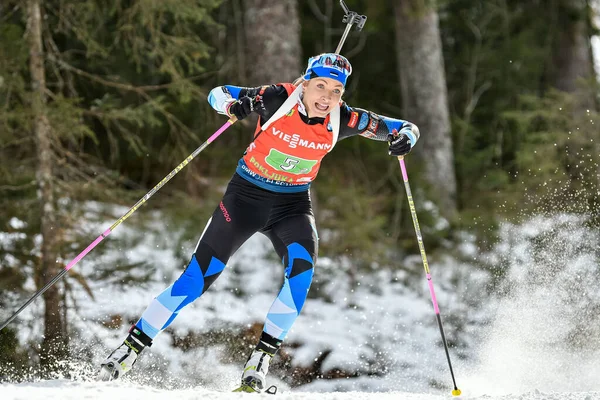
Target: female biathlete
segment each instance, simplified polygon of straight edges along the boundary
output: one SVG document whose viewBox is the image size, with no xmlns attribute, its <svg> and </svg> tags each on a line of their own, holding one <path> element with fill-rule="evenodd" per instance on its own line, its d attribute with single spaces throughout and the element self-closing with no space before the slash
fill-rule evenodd
<svg viewBox="0 0 600 400">
<path fill-rule="evenodd" d="M 219 113 L 242 120 L 252 113 L 258 113 L 259 119 L 253 140 L 243 155 L 221 201 L 207 224 L 188 265 L 180 277 L 153 300 L 130 331 L 126 340 L 101 363 L 101 379 L 109 380 L 118 378 L 130 370 L 142 350 L 151 344 L 156 335 L 168 327 L 182 309 L 202 295 L 222 272 L 233 253 L 254 233 L 261 232 L 270 239 L 285 268 L 283 287 L 268 312 L 261 337 L 243 369 L 241 391 L 263 391 L 266 387 L 266 376 L 271 359 L 275 355 L 304 305 L 311 283 L 318 250 L 318 240 L 308 187 L 317 175 L 322 160 L 340 140 L 357 135 L 389 143 L 389 155 L 402 156 L 408 153 L 419 138 L 419 129 L 410 122 L 378 115 L 369 111 L 348 106 L 341 99 L 347 79 L 352 71 L 350 63 L 341 55 L 330 53 L 310 58 L 304 75 L 295 84 L 287 83 L 251 88 L 220 86 L 211 91 L 208 99 L 212 107 Z"/>
</svg>

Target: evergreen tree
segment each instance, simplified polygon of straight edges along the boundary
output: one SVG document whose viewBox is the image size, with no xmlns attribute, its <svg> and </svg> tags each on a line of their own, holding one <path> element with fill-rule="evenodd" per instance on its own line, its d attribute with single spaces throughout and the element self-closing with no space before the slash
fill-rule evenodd
<svg viewBox="0 0 600 400">
<path fill-rule="evenodd" d="M 2 197 L 1 218 L 3 229 L 26 230 L 29 235 L 40 234 L 39 246 L 32 240 L 23 254 L 39 254 L 39 259 L 3 264 L 1 273 L 15 277 L 7 290 L 20 292 L 21 298 L 10 297 L 10 311 L 32 294 L 23 290 L 21 274 L 34 276 L 37 291 L 63 268 L 62 262 L 72 259 L 81 243 L 71 246 L 79 231 L 76 224 L 79 199 L 88 199 L 118 201 L 119 185 L 131 187 L 132 178 L 143 184 L 164 171 L 148 172 L 149 164 L 140 162 L 149 153 L 173 167 L 172 154 L 189 153 L 187 144 L 198 139 L 192 128 L 199 116 L 198 102 L 206 93 L 196 80 L 206 71 L 205 60 L 209 57 L 210 47 L 201 37 L 208 30 L 217 29 L 210 11 L 219 4 L 217 0 L 168 2 L 105 2 L 101 1 L 69 2 L 30 0 L 25 7 L 18 1 L 5 3 L 7 14 L 2 16 L 0 47 L 0 106 L 6 111 L 0 114 L 0 150 L 7 161 L 2 167 L 0 189 L 9 195 Z M 39 359 L 50 371 L 67 353 L 67 338 L 70 332 L 66 322 L 65 286 L 62 281 L 44 293 L 45 313 L 44 341 Z M 26 246 L 27 242 L 16 240 L 2 248 L 3 259 L 9 256 L 12 246 Z M 135 163 L 125 178 L 116 172 Z M 85 280 L 74 271 L 71 276 L 85 286 Z M 36 185 L 38 189 L 37 207 L 34 202 Z"/>
</svg>

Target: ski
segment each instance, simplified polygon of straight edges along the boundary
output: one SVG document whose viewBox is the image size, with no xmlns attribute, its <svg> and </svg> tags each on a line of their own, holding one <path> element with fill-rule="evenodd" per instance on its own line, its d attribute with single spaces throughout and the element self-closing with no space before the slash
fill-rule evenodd
<svg viewBox="0 0 600 400">
<path fill-rule="evenodd" d="M 108 365 L 103 365 L 101 368 L 97 378 L 98 381 L 110 381 L 114 380 L 118 378 L 118 373 L 115 368 Z"/>
<path fill-rule="evenodd" d="M 237 392 L 256 393 L 262 393 L 255 389 L 251 386 L 246 384 L 242 384 L 239 388 L 234 389 L 233 392 Z M 267 390 L 266 388 L 265 393 L 271 394 L 273 395 L 277 393 L 278 389 L 276 386 L 272 385 Z"/>
</svg>

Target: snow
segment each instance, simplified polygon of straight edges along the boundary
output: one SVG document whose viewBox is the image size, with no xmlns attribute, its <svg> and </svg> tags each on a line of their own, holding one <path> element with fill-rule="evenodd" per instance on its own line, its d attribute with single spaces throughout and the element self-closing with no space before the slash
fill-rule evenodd
<svg viewBox="0 0 600 400">
<path fill-rule="evenodd" d="M 126 400 L 138 398 L 149 400 L 163 400 L 167 398 L 175 398 L 179 400 L 220 400 L 250 398 L 272 398 L 269 394 L 258 395 L 254 394 L 222 392 L 207 390 L 199 387 L 175 390 L 163 390 L 150 387 L 118 382 L 111 383 L 101 382 L 78 382 L 66 380 L 57 380 L 18 384 L 0 384 L 0 390 L 3 400 L 45 400 L 50 399 L 73 400 L 117 400 L 121 399 Z M 395 400 L 446 400 L 451 398 L 481 400 L 591 400 L 600 399 L 600 393 L 596 392 L 562 393 L 532 391 L 516 395 L 488 396 L 471 396 L 464 394 L 459 397 L 453 397 L 449 395 L 437 395 L 400 392 L 373 393 L 357 392 L 335 393 L 324 393 L 280 392 L 273 398 L 281 400 Z"/>
<path fill-rule="evenodd" d="M 25 227 L 26 225 L 27 224 L 23 221 L 22 221 L 15 217 L 12 217 L 9 221 L 9 226 L 14 229 L 21 229 Z"/>
<path fill-rule="evenodd" d="M 502 223 L 497 241 L 487 253 L 481 252 L 472 233 L 461 233 L 455 256 L 430 257 L 431 270 L 456 378 L 465 399 L 600 399 L 600 353 L 597 344 L 600 339 L 600 321 L 594 310 L 600 309 L 600 293 L 597 289 L 600 234 L 587 226 L 584 217 L 570 214 L 531 217 L 519 224 Z M 163 215 L 151 211 L 143 215 L 144 225 L 124 224 L 75 268 L 88 279 L 94 296 L 93 300 L 75 281 L 72 299 L 79 307 L 68 311 L 75 341 L 86 350 L 71 370 L 83 370 L 68 379 L 0 384 L 0 399 L 76 399 L 160 398 L 175 396 L 180 400 L 237 398 L 247 395 L 229 393 L 237 384 L 246 351 L 232 356 L 222 342 L 183 349 L 173 345 L 174 338 L 189 335 L 217 335 L 222 330 L 234 333 L 262 321 L 281 284 L 283 269 L 265 237 L 256 234 L 235 254 L 222 275 L 203 297 L 185 309 L 170 327 L 140 359 L 135 368 L 123 381 L 106 384 L 91 381 L 100 360 L 123 340 L 130 323 L 136 320 L 148 302 L 179 276 L 196 243 L 184 241 L 177 230 L 167 229 Z M 285 342 L 284 351 L 292 356 L 290 366 L 271 369 L 270 381 L 284 392 L 277 397 L 293 399 L 450 399 L 451 380 L 419 254 L 412 254 L 397 263 L 403 268 L 378 266 L 371 272 L 350 277 L 351 260 L 320 257 L 311 293 L 303 311 Z M 322 379 L 291 389 L 288 374 L 295 367 L 308 367 L 325 354 L 319 373 L 340 369 L 357 374 L 345 379 Z M 42 302 L 34 302 L 19 318 L 19 339 L 25 347 L 41 339 Z M 112 222 L 101 205 L 88 203 L 86 231 L 79 233 L 94 238 Z M 149 275 L 148 283 L 131 283 L 120 274 L 129 264 L 133 276 Z M 4 247 L 21 236 L 16 222 L 15 232 L 0 234 Z M 106 325 L 118 315 L 123 319 L 113 328 Z M 125 210 L 112 207 L 110 212 L 118 217 Z"/>
<path fill-rule="evenodd" d="M 597 378 L 600 373 L 600 350 L 598 346 L 597 316 L 593 311 L 600 303 L 600 295 L 597 290 L 598 274 L 598 244 L 600 240 L 598 232 L 585 226 L 585 217 L 563 214 L 550 218 L 539 216 L 531 218 L 521 225 L 504 224 L 501 228 L 501 242 L 497 245 L 502 251 L 507 278 L 501 291 L 508 293 L 495 304 L 495 317 L 478 352 L 480 362 L 475 364 L 478 377 L 468 384 L 472 387 L 478 385 L 487 393 L 502 392 L 508 387 L 522 392 L 533 387 L 553 391 L 567 390 L 593 391 L 599 388 Z"/>
</svg>

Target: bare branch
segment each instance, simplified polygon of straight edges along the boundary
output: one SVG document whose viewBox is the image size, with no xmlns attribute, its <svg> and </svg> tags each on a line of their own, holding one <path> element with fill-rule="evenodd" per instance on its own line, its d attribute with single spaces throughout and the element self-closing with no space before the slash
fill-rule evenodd
<svg viewBox="0 0 600 400">
<path fill-rule="evenodd" d="M 14 186 L 15 185 L 4 185 L 0 186 L 0 191 L 4 190 L 7 191 L 18 191 L 23 190 L 32 186 L 35 186 L 37 182 L 34 180 L 26 184 Z"/>
<path fill-rule="evenodd" d="M 318 19 L 322 22 L 326 23 L 328 20 L 328 16 L 323 13 L 320 9 L 315 0 L 309 0 L 308 3 L 311 10 L 317 19 Z"/>
<path fill-rule="evenodd" d="M 488 80 L 481 85 L 479 87 L 472 95 L 469 103 L 465 109 L 465 115 L 470 116 L 474 110 L 482 94 L 489 89 L 492 85 L 491 81 Z"/>
<path fill-rule="evenodd" d="M 359 54 L 362 51 L 366 44 L 367 40 L 368 32 L 365 32 L 357 36 L 359 36 L 359 42 L 350 50 L 346 52 L 345 57 L 350 58 L 354 56 Z"/>
</svg>

